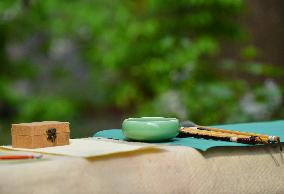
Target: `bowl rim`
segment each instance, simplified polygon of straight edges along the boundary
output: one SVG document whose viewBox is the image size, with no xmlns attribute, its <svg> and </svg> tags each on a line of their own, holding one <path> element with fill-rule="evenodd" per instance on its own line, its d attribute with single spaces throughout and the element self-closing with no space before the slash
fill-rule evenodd
<svg viewBox="0 0 284 194">
<path fill-rule="evenodd" d="M 136 118 L 128 118 L 123 121 L 126 122 L 139 122 L 143 123 L 148 122 L 171 122 L 175 121 L 173 122 L 178 122 L 178 119 L 177 118 L 173 118 L 159 117 L 138 117 Z"/>
</svg>

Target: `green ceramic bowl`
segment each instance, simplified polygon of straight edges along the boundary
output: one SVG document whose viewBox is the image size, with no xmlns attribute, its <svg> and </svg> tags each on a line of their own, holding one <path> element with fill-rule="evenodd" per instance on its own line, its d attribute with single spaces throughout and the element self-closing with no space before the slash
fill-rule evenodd
<svg viewBox="0 0 284 194">
<path fill-rule="evenodd" d="M 122 126 L 122 130 L 124 135 L 128 138 L 133 140 L 151 142 L 157 142 L 167 140 L 176 137 L 179 131 L 179 127 L 180 127 L 178 119 L 174 118 L 152 117 L 143 117 L 139 118 L 129 118 L 124 120 Z"/>
</svg>

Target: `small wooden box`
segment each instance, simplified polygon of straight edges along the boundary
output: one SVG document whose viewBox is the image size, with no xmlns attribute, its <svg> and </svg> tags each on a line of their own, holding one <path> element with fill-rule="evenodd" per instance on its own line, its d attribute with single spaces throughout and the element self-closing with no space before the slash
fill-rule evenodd
<svg viewBox="0 0 284 194">
<path fill-rule="evenodd" d="M 19 148 L 38 148 L 56 146 L 60 146 L 69 144 L 70 132 L 69 126 L 69 122 L 48 121 L 45 121 L 41 122 L 24 123 L 16 124 L 12 124 L 11 135 L 12 133 L 12 147 Z"/>
</svg>

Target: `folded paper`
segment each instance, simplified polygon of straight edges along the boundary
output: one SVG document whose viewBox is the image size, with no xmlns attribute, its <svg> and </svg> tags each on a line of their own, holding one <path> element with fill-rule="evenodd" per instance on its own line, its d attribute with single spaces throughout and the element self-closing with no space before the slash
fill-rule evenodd
<svg viewBox="0 0 284 194">
<path fill-rule="evenodd" d="M 1 146 L 0 148 L 2 148 L 12 150 L 24 151 L 40 153 L 47 154 L 51 154 L 71 156 L 80 157 L 86 157 L 84 158 L 95 157 L 105 155 L 115 154 L 134 151 L 148 149 L 153 149 L 154 146 L 145 144 L 146 145 L 137 145 L 115 142 L 105 141 L 97 139 L 91 138 L 84 138 L 80 139 L 70 139 L 70 144 L 68 145 L 52 147 L 38 148 L 33 149 L 21 148 L 14 148 L 10 146 Z"/>
</svg>

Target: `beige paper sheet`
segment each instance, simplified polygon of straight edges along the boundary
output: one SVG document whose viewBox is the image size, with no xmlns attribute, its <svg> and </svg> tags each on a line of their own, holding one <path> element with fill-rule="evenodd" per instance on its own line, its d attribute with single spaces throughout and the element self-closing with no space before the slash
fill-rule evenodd
<svg viewBox="0 0 284 194">
<path fill-rule="evenodd" d="M 68 145 L 52 147 L 38 148 L 34 149 L 20 148 L 12 148 L 12 146 L 0 146 L 0 148 L 8 149 L 11 150 L 24 151 L 41 153 L 46 154 L 51 154 L 71 156 L 78 157 L 84 157 L 86 158 L 112 154 L 128 152 L 139 150 L 151 149 L 155 148 L 151 145 L 151 146 L 144 144 L 138 145 L 128 144 L 117 142 L 113 142 L 100 140 L 95 138 L 85 138 L 81 139 L 70 139 L 70 144 Z"/>
</svg>

